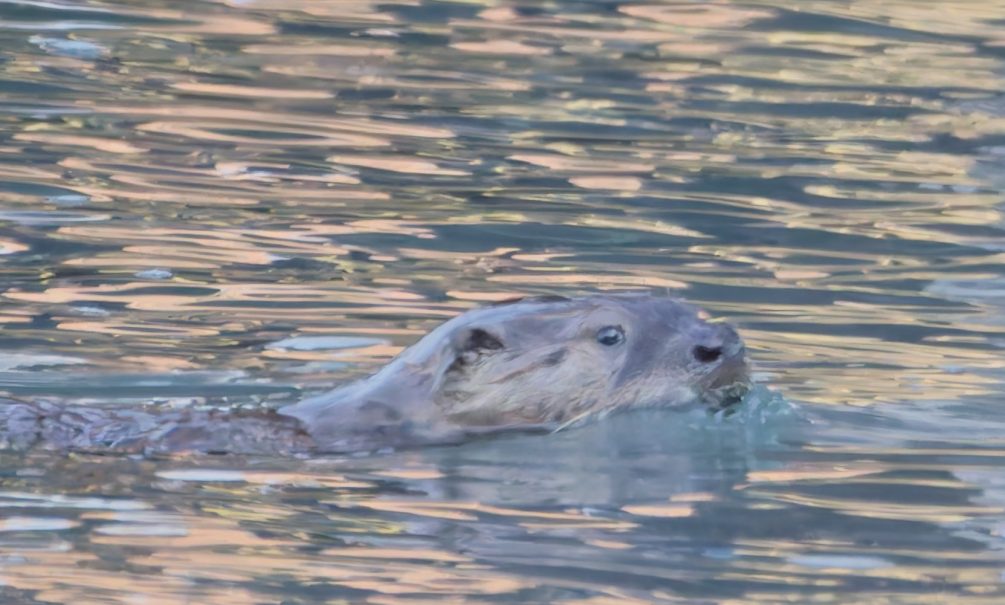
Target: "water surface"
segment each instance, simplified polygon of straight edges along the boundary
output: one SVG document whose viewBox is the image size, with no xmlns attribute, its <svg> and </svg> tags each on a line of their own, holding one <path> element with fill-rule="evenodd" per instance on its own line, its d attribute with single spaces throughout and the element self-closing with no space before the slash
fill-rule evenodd
<svg viewBox="0 0 1005 605">
<path fill-rule="evenodd" d="M 1005 337 L 1005 3 L 994 1 L 537 2 L 335 1 L 50 2 L 0 1 L 0 388 L 18 396 L 92 403 L 233 406 L 277 406 L 375 368 L 437 323 L 481 302 L 527 294 L 646 288 L 679 293 L 740 325 L 765 388 L 732 418 L 660 412 L 625 416 L 551 436 L 523 436 L 375 456 L 308 460 L 219 458 L 156 460 L 38 454 L 0 456 L 0 597 L 16 604 L 440 603 L 999 603 L 1005 596 L 1005 409 L 1002 405 Z"/>
</svg>

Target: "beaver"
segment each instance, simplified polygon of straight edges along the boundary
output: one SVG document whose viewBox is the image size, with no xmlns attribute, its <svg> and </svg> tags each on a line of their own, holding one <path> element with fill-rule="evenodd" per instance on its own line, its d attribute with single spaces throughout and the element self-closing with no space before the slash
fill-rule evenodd
<svg viewBox="0 0 1005 605">
<path fill-rule="evenodd" d="M 571 298 L 553 296 L 517 299 L 470 311 L 440 325 L 369 378 L 278 410 L 280 414 L 298 419 L 320 449 L 359 449 L 380 438 L 390 443 L 459 441 L 468 435 L 514 428 L 557 428 L 594 415 L 639 407 L 705 405 L 718 408 L 738 401 L 749 385 L 744 346 L 736 331 L 727 324 L 706 322 L 695 307 L 674 298 L 635 294 L 608 294 Z"/>
<path fill-rule="evenodd" d="M 551 296 L 515 299 L 466 312 L 438 326 L 371 376 L 274 411 L 250 412 L 82 408 L 15 402 L 0 408 L 0 446 L 81 449 L 113 449 L 144 452 L 333 453 L 461 442 L 473 436 L 507 430 L 557 430 L 588 418 L 630 408 L 706 406 L 715 410 L 738 402 L 750 385 L 744 342 L 729 324 L 707 322 L 697 308 L 675 298 L 642 294 L 599 294 L 574 298 Z"/>
</svg>

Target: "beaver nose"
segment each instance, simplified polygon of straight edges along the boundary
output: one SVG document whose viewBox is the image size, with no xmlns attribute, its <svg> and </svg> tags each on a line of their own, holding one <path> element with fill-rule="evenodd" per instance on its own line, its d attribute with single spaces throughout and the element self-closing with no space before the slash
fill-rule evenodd
<svg viewBox="0 0 1005 605">
<path fill-rule="evenodd" d="M 691 351 L 693 358 L 702 363 L 712 363 L 719 360 L 724 356 L 732 357 L 738 354 L 742 354 L 743 346 L 737 333 L 728 325 L 721 324 L 715 326 L 714 334 L 709 336 L 704 343 L 694 346 Z"/>
<path fill-rule="evenodd" d="M 717 346 L 715 347 L 708 347 L 701 345 L 693 347 L 692 352 L 693 356 L 699 361 L 703 363 L 710 363 L 715 361 L 721 357 L 722 353 L 722 347 Z"/>
</svg>

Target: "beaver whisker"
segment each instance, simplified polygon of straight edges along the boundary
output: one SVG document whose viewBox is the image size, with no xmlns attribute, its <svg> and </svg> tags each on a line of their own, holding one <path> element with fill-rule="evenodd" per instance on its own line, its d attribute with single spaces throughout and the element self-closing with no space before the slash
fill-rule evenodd
<svg viewBox="0 0 1005 605">
<path fill-rule="evenodd" d="M 601 418 L 609 414 L 610 410 L 602 410 L 598 411 L 594 410 L 588 410 L 562 423 L 551 431 L 552 434 L 560 432 L 579 424 L 593 417 Z"/>
</svg>

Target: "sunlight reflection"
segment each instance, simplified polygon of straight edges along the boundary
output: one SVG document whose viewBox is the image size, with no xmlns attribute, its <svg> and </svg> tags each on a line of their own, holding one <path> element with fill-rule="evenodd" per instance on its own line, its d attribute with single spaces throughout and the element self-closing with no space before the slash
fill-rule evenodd
<svg viewBox="0 0 1005 605">
<path fill-rule="evenodd" d="M 495 3 L 353 0 L 208 0 L 191 4 L 2 1 L 0 217 L 5 343 L 0 385 L 19 396 L 174 406 L 271 406 L 372 370 L 439 323 L 478 304 L 527 295 L 639 289 L 684 296 L 740 327 L 763 392 L 735 414 L 610 419 L 551 436 L 502 436 L 457 447 L 302 460 L 219 456 L 176 460 L 37 454 L 0 463 L 0 602 L 136 605 L 359 602 L 382 604 L 528 602 L 579 604 L 846 602 L 991 604 L 1003 601 L 1000 405 L 1005 359 L 1002 137 L 1005 132 L 1002 0 L 848 2 L 768 0 L 758 3 Z"/>
</svg>

